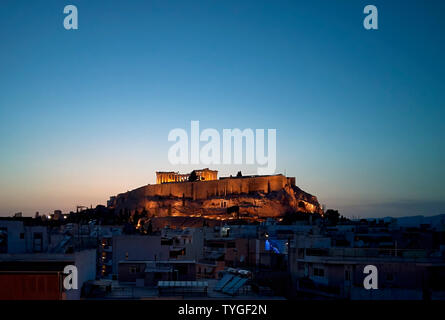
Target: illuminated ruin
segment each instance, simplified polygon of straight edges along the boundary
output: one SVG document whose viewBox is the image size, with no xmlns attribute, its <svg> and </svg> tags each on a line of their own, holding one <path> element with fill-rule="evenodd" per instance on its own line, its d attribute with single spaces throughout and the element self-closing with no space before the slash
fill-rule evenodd
<svg viewBox="0 0 445 320">
<path fill-rule="evenodd" d="M 160 171 L 156 173 L 156 183 L 159 184 L 173 182 L 184 182 L 189 180 L 191 173 L 185 174 L 181 174 L 178 172 L 169 171 L 165 172 Z M 204 168 L 206 169 L 194 170 L 196 174 L 198 181 L 204 181 L 217 180 L 218 171 L 214 170 L 210 170 L 209 168 Z"/>
</svg>

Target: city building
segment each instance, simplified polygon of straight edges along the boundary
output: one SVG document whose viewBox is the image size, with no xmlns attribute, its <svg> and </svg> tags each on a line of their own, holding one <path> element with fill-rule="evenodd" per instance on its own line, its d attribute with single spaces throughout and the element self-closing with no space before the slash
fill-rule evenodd
<svg viewBox="0 0 445 320">
<path fill-rule="evenodd" d="M 195 267 L 195 260 L 149 260 L 145 261 L 135 260 L 126 260 L 124 261 L 119 261 L 118 266 L 118 283 L 133 284 L 140 286 L 151 286 L 153 287 L 158 285 L 158 281 L 192 281 L 196 280 Z"/>
<path fill-rule="evenodd" d="M 170 245 L 162 245 L 162 239 L 160 235 L 120 235 L 112 238 L 112 273 L 117 276 L 118 272 L 118 266 L 121 261 L 145 261 L 168 260 L 170 255 Z"/>
<path fill-rule="evenodd" d="M 38 253 L 10 254 L 0 254 L 0 300 L 77 300 L 81 298 L 85 282 L 96 279 L 96 249 L 88 249 L 74 252 L 70 254 Z M 72 289 L 66 290 L 63 285 L 64 276 L 64 268 L 70 265 L 77 267 L 77 289 Z"/>
</svg>

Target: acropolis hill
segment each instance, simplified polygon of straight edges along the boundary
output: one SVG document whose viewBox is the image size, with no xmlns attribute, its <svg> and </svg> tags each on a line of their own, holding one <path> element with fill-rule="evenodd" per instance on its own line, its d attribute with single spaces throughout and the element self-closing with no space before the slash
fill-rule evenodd
<svg viewBox="0 0 445 320">
<path fill-rule="evenodd" d="M 321 213 L 322 209 L 316 197 L 305 192 L 296 186 L 294 177 L 286 177 L 281 174 L 266 176 L 251 176 L 223 177 L 217 180 L 217 171 L 203 169 L 195 171 L 191 174 L 180 174 L 176 172 L 157 172 L 157 184 L 145 186 L 111 197 L 107 204 L 109 208 L 114 208 L 118 212 L 126 212 L 130 213 L 146 211 L 149 216 L 158 217 L 178 216 L 189 217 L 202 217 L 214 219 L 247 218 L 251 219 L 272 218 L 282 217 L 286 213 L 298 212 Z M 190 175 L 195 175 L 191 182 Z"/>
</svg>

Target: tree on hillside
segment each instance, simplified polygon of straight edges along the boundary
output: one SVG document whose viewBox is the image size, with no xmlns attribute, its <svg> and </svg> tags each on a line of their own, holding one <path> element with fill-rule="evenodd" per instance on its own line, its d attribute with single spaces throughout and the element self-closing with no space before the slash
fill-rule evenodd
<svg viewBox="0 0 445 320">
<path fill-rule="evenodd" d="M 339 210 L 336 210 L 328 209 L 325 214 L 325 218 L 327 219 L 330 224 L 334 225 L 338 224 L 338 223 L 340 219 L 340 215 L 338 211 Z"/>
<path fill-rule="evenodd" d="M 193 170 L 190 175 L 189 177 L 189 181 L 191 182 L 199 180 L 198 179 L 198 177 L 195 170 Z"/>
</svg>

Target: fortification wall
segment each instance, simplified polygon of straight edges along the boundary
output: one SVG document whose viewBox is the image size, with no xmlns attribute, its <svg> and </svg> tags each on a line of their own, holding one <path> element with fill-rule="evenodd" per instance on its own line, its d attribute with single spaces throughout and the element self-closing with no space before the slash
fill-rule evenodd
<svg viewBox="0 0 445 320">
<path fill-rule="evenodd" d="M 107 204 L 113 207 L 128 206 L 137 205 L 143 203 L 145 199 L 152 197 L 166 197 L 189 198 L 195 200 L 205 200 L 211 197 L 218 197 L 233 194 L 247 194 L 253 192 L 260 192 L 267 193 L 282 190 L 288 184 L 295 183 L 291 178 L 287 178 L 282 175 L 273 175 L 271 176 L 245 177 L 243 178 L 226 178 L 218 180 L 190 182 L 177 182 L 149 185 L 138 188 L 128 192 L 120 194 L 115 197 L 111 197 Z"/>
<path fill-rule="evenodd" d="M 218 180 L 191 182 L 170 183 L 150 185 L 131 191 L 140 196 L 152 197 L 153 196 L 167 197 L 169 196 L 191 198 L 195 200 L 204 199 L 214 196 L 221 196 L 227 194 L 240 194 L 254 192 L 262 192 L 267 193 L 271 191 L 278 191 L 284 188 L 287 183 L 287 178 L 281 175 L 276 175 L 272 176 L 266 176 L 243 178 L 229 178 Z"/>
</svg>

